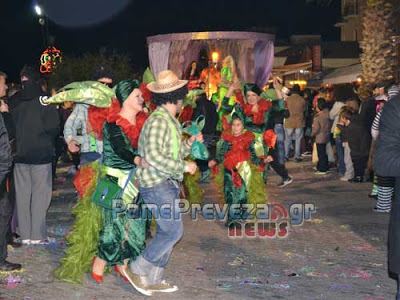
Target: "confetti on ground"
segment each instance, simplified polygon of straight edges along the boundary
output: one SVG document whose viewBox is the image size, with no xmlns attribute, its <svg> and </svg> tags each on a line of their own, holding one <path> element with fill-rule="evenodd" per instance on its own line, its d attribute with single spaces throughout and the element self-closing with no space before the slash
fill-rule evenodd
<svg viewBox="0 0 400 300">
<path fill-rule="evenodd" d="M 347 249 L 351 251 L 356 251 L 371 250 L 375 250 L 375 246 L 374 248 L 373 246 L 369 244 L 366 244 L 362 246 L 352 246 Z"/>
<path fill-rule="evenodd" d="M 201 267 L 198 267 L 195 269 L 201 272 L 204 272 L 205 270 L 205 269 Z"/>
<path fill-rule="evenodd" d="M 271 288 L 278 289 L 287 290 L 291 288 L 291 286 L 290 285 L 286 283 L 281 283 L 283 284 L 274 284 L 270 286 Z"/>
<path fill-rule="evenodd" d="M 375 267 L 381 267 L 384 265 L 382 264 L 374 263 L 370 264 Z"/>
<path fill-rule="evenodd" d="M 270 283 L 266 280 L 259 280 L 255 279 L 251 279 L 249 280 L 245 280 L 240 284 L 244 285 L 259 286 L 264 286 L 269 284 Z"/>
<path fill-rule="evenodd" d="M 323 223 L 323 220 L 321 219 L 314 219 L 307 221 L 311 223 L 319 224 Z"/>
<path fill-rule="evenodd" d="M 232 266 L 236 266 L 243 265 L 244 263 L 243 259 L 239 257 L 236 257 L 234 261 L 232 262 L 227 263 Z"/>
<path fill-rule="evenodd" d="M 20 277 L 18 276 L 14 276 L 11 274 L 6 278 L 5 283 L 7 288 L 16 288 L 20 283 L 21 285 L 22 281 Z"/>
<path fill-rule="evenodd" d="M 230 290 L 232 286 L 231 284 L 219 284 L 217 287 L 217 289 L 222 290 Z"/>
<path fill-rule="evenodd" d="M 372 277 L 372 271 L 368 270 L 366 271 L 358 269 L 354 269 L 356 270 L 341 270 L 339 276 L 345 278 L 351 277 L 352 278 L 361 278 L 366 280 L 370 280 Z"/>
<path fill-rule="evenodd" d="M 348 284 L 334 284 L 329 287 L 329 291 L 342 290 L 348 289 L 352 289 L 352 285 Z"/>
<path fill-rule="evenodd" d="M 301 269 L 300 269 L 299 273 L 306 273 L 306 274 L 315 272 L 317 270 L 313 267 L 305 267 Z"/>
<path fill-rule="evenodd" d="M 316 272 L 310 272 L 305 275 L 312 277 L 326 278 L 330 278 L 331 276 L 329 274 Z"/>
<path fill-rule="evenodd" d="M 0 275 L 7 275 L 11 273 L 11 274 L 18 273 L 24 273 L 26 272 L 25 269 L 19 269 L 21 270 L 6 271 L 0 271 Z"/>
</svg>

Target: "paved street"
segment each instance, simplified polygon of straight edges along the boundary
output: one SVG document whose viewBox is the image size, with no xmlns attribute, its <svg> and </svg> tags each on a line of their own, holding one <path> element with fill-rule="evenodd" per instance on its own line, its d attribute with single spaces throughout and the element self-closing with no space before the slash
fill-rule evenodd
<svg viewBox="0 0 400 300">
<path fill-rule="evenodd" d="M 178 285 L 180 290 L 173 294 L 157 294 L 153 299 L 315 299 L 356 300 L 395 299 L 396 281 L 389 278 L 387 268 L 387 230 L 389 215 L 372 212 L 375 200 L 367 197 L 372 183 L 354 184 L 341 182 L 335 173 L 324 177 L 313 174 L 310 162 L 295 163 L 291 162 L 287 165 L 295 182 L 284 188 L 276 188 L 279 178 L 272 171 L 268 186 L 270 202 L 278 202 L 288 208 L 292 203 L 315 203 L 317 210 L 311 220 L 298 227 L 291 226 L 286 239 L 251 238 L 231 239 L 222 222 L 199 220 L 193 221 L 186 217 L 184 237 L 175 248 L 166 270 L 166 279 Z M 57 242 L 44 246 L 30 246 L 13 249 L 9 255 L 9 261 L 22 263 L 26 272 L 1 275 L 0 299 L 12 300 L 67 299 L 144 299 L 128 284 L 116 278 L 115 273 L 108 274 L 102 284 L 95 283 L 87 277 L 83 285 L 74 285 L 61 282 L 52 278 L 51 271 L 56 267 L 65 247 L 63 242 L 73 220 L 70 211 L 77 199 L 70 180 L 57 188 L 48 214 L 49 234 Z M 204 203 L 219 203 L 220 198 L 213 183 L 202 186 L 206 190 Z M 67 172 L 67 168 L 60 168 L 59 173 Z"/>
</svg>

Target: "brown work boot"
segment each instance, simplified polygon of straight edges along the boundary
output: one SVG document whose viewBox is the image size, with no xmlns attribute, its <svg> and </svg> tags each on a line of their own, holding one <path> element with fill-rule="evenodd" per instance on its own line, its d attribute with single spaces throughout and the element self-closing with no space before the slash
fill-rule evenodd
<svg viewBox="0 0 400 300">
<path fill-rule="evenodd" d="M 163 280 L 161 283 L 148 286 L 149 290 L 153 292 L 160 292 L 169 293 L 174 292 L 178 290 L 178 286 L 167 283 Z"/>
<path fill-rule="evenodd" d="M 148 296 L 152 296 L 152 292 L 149 288 L 149 286 L 144 283 L 144 281 L 141 276 L 138 275 L 132 272 L 131 271 L 129 268 L 126 268 L 122 270 L 122 273 L 128 280 L 135 289 L 142 294 Z"/>
</svg>

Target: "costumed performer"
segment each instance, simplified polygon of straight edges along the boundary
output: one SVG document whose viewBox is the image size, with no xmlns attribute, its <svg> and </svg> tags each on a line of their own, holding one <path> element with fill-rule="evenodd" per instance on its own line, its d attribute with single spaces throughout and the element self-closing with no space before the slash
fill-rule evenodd
<svg viewBox="0 0 400 300">
<path fill-rule="evenodd" d="M 244 120 L 244 127 L 254 133 L 256 138 L 255 147 L 256 156 L 263 158 L 271 156 L 273 160 L 269 161 L 270 165 L 278 175 L 282 177 L 282 182 L 278 185 L 281 186 L 282 184 L 286 185 L 292 181 L 285 166 L 279 162 L 277 151 L 275 152 L 276 136 L 273 130 L 275 125 L 274 122 L 274 114 L 286 111 L 285 110 L 285 103 L 283 99 L 268 101 L 260 97 L 262 93 L 261 89 L 256 85 L 252 83 L 246 83 L 244 86 L 244 93 L 246 102 L 242 99 L 232 107 L 229 103 L 229 98 L 233 93 L 236 90 L 240 88 L 240 83 L 233 83 L 230 87 L 223 101 L 222 108 L 225 112 L 231 112 L 232 110 Z M 268 168 L 266 167 L 264 171 L 264 180 L 267 181 Z"/>
<path fill-rule="evenodd" d="M 100 169 L 101 177 L 97 176 L 99 162 L 88 165 L 82 170 L 79 182 L 75 182 L 81 197 L 73 211 L 76 216 L 76 220 L 71 233 L 67 238 L 66 256 L 61 260 L 61 267 L 54 272 L 56 277 L 67 282 L 82 283 L 82 275 L 90 270 L 92 260 L 93 264 L 92 276 L 96 281 L 101 282 L 105 264 L 116 265 L 117 273 L 122 271 L 130 259 L 135 259 L 145 247 L 146 221 L 141 219 L 129 219 L 121 213 L 117 218 L 113 218 L 111 209 L 102 208 L 90 200 L 101 187 L 97 183 L 103 178 L 118 185 L 120 190 L 126 185 L 122 195 L 124 202 L 139 199 L 136 203 L 140 205 L 140 197 L 138 198 L 133 178 L 127 182 L 128 175 L 135 166 L 140 163 L 140 158 L 136 153 L 141 126 L 145 123 L 146 115 L 142 112 L 143 100 L 141 95 L 139 82 L 135 80 L 126 80 L 119 83 L 116 88 L 116 99 L 112 99 L 112 105 L 108 111 L 100 110 L 88 115 L 92 123 L 93 130 L 102 135 L 103 145 L 103 156 Z"/>
<path fill-rule="evenodd" d="M 225 201 L 229 206 L 227 218 L 225 225 L 230 227 L 232 223 L 237 223 L 250 217 L 245 215 L 246 211 L 243 206 L 245 204 L 265 204 L 267 199 L 265 184 L 263 180 L 262 169 L 264 164 L 270 161 L 271 157 L 267 157 L 263 159 L 256 156 L 254 147 L 255 137 L 251 131 L 245 130 L 244 125 L 244 120 L 238 115 L 234 113 L 232 117 L 232 122 L 231 127 L 224 131 L 221 136 L 222 143 L 215 159 L 208 163 L 210 168 L 222 163 L 224 168 L 223 179 L 223 192 Z M 233 203 L 236 207 L 232 207 Z"/>
</svg>

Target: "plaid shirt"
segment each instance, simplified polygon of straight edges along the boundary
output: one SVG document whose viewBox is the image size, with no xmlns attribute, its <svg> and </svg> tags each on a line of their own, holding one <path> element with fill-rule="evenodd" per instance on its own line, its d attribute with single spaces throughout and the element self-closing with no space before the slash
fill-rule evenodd
<svg viewBox="0 0 400 300">
<path fill-rule="evenodd" d="M 143 156 L 150 166 L 146 168 L 142 168 L 138 167 L 136 171 L 136 177 L 139 181 L 139 185 L 143 187 L 152 187 L 170 178 L 175 180 L 182 181 L 185 167 L 187 163 L 183 159 L 190 154 L 191 149 L 186 142 L 182 142 L 182 133 L 179 122 L 175 117 L 171 116 L 167 110 L 162 107 L 158 107 L 156 111 L 164 112 L 175 126 L 176 132 L 171 132 L 169 124 L 164 115 L 153 114 L 147 119 L 141 131 L 139 139 L 138 153 L 142 158 Z M 178 144 L 179 154 L 176 160 L 173 157 L 173 141 L 172 134 L 178 134 Z"/>
<path fill-rule="evenodd" d="M 88 112 L 89 104 L 82 104 L 78 103 L 74 108 L 71 114 L 68 118 L 64 126 L 64 138 L 67 144 L 72 140 L 76 140 L 80 144 L 81 148 L 80 147 L 81 153 L 94 152 L 102 153 L 103 147 L 103 143 L 88 134 L 87 130 Z M 80 135 L 78 135 L 78 130 L 80 130 Z"/>
</svg>

